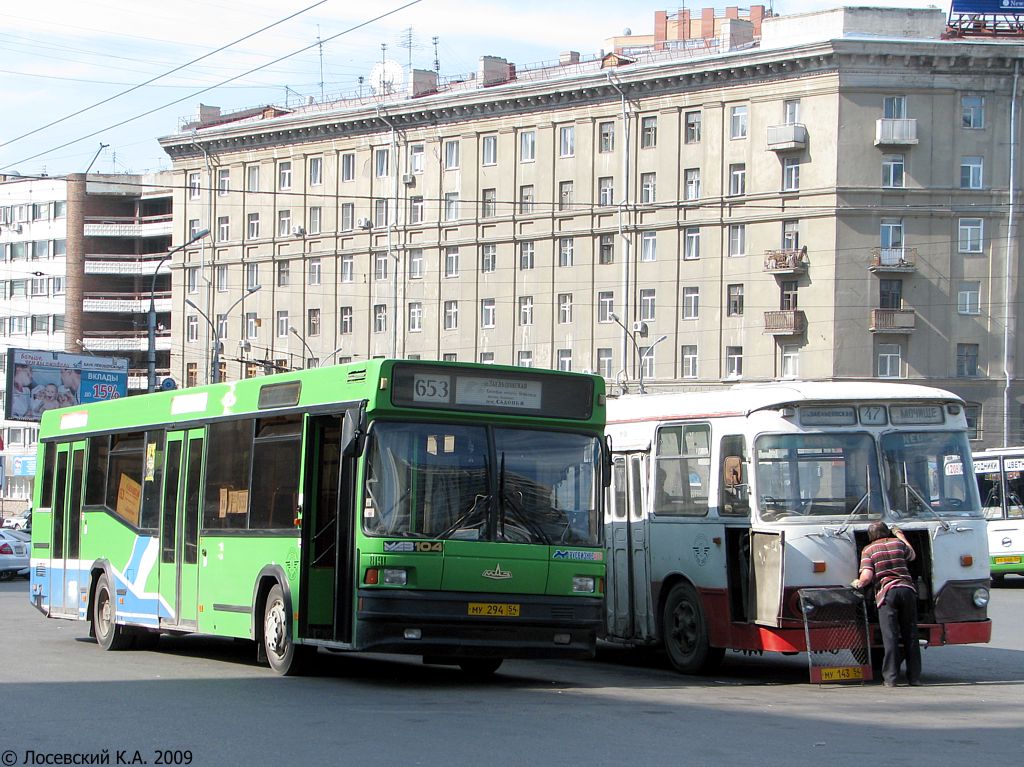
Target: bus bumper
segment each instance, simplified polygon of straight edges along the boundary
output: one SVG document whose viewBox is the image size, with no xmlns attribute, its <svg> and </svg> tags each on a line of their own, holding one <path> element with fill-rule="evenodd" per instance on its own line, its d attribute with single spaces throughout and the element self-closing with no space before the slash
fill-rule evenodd
<svg viewBox="0 0 1024 767">
<path fill-rule="evenodd" d="M 603 625 L 603 601 L 598 597 L 569 598 L 548 596 L 360 589 L 358 593 L 357 622 L 354 650 L 403 653 L 454 658 L 485 657 L 521 658 L 585 658 L 594 656 L 597 633 Z M 519 614 L 491 617 L 471 614 L 472 606 L 504 605 L 503 611 Z"/>
</svg>

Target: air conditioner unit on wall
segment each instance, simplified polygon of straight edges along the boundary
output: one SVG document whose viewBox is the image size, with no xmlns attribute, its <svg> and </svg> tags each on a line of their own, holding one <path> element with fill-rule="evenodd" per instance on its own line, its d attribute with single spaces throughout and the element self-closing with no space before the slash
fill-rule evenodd
<svg viewBox="0 0 1024 767">
<path fill-rule="evenodd" d="M 305 229 L 301 226 L 293 226 L 291 232 L 293 236 L 303 236 L 305 233 Z"/>
<path fill-rule="evenodd" d="M 363 229 L 370 229 L 372 225 L 371 220 L 365 217 L 363 218 L 359 218 L 356 223 L 358 228 Z"/>
<path fill-rule="evenodd" d="M 404 174 L 402 177 L 402 183 L 407 186 L 411 186 L 415 185 L 415 176 L 411 174 Z"/>
</svg>

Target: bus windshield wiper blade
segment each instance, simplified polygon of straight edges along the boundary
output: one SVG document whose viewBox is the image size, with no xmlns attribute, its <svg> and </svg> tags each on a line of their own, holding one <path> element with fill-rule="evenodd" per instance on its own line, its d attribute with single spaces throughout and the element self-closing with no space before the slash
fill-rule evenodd
<svg viewBox="0 0 1024 767">
<path fill-rule="evenodd" d="M 462 515 L 446 530 L 435 537 L 438 539 L 446 539 L 457 530 L 470 520 L 477 510 L 481 505 L 481 501 L 487 501 L 490 497 L 489 495 L 477 494 L 473 503 L 467 511 Z M 483 507 L 486 509 L 486 503 Z"/>
</svg>

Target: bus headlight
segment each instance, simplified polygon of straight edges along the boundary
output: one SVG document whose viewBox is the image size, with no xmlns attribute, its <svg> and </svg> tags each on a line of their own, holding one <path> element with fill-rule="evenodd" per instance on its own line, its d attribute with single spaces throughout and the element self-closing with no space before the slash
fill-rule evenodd
<svg viewBox="0 0 1024 767">
<path fill-rule="evenodd" d="M 985 607 L 989 604 L 990 594 L 989 589 L 982 587 L 975 589 L 972 596 L 974 605 L 979 608 Z"/>
<path fill-rule="evenodd" d="M 592 576 L 573 576 L 573 592 L 578 593 L 595 593 L 595 578 Z"/>
<path fill-rule="evenodd" d="M 408 579 L 408 575 L 406 569 L 392 568 L 384 568 L 382 571 L 382 582 L 387 585 L 397 585 L 402 586 L 407 585 Z"/>
</svg>

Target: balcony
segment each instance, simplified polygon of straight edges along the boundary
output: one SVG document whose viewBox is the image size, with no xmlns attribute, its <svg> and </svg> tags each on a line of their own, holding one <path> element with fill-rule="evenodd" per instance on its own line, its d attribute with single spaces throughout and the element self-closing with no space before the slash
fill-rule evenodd
<svg viewBox="0 0 1024 767">
<path fill-rule="evenodd" d="M 916 118 L 897 119 L 881 118 L 876 121 L 875 146 L 905 146 L 918 144 L 917 129 L 917 122 Z"/>
<path fill-rule="evenodd" d="M 89 237 L 148 237 L 171 236 L 173 231 L 173 223 L 171 213 L 162 215 L 143 217 L 121 217 L 115 216 L 105 217 L 87 216 L 84 220 L 84 236 Z"/>
<path fill-rule="evenodd" d="M 802 310 L 780 310 L 764 312 L 764 334 L 776 336 L 792 336 L 802 334 L 806 329 L 806 316 Z"/>
<path fill-rule="evenodd" d="M 767 150 L 781 152 L 787 151 L 802 150 L 806 148 L 808 137 L 806 125 L 796 123 L 770 126 L 767 129 Z"/>
<path fill-rule="evenodd" d="M 148 334 L 146 330 L 140 331 L 126 330 L 122 331 L 88 331 L 83 343 L 86 353 L 99 353 L 106 354 L 132 352 L 145 352 L 148 348 Z M 158 326 L 155 342 L 156 351 L 169 351 L 172 347 L 171 329 L 161 329 Z"/>
<path fill-rule="evenodd" d="M 907 334 L 914 332 L 916 324 L 916 311 L 911 309 L 871 309 L 870 331 L 874 333 L 884 333 Z"/>
<path fill-rule="evenodd" d="M 799 249 L 775 249 L 765 251 L 764 272 L 785 275 L 798 275 L 806 273 L 808 269 L 807 254 L 806 248 Z"/>
<path fill-rule="evenodd" d="M 880 248 L 872 248 L 868 269 L 872 272 L 893 273 L 911 273 L 916 272 L 917 248 L 900 247 L 896 248 Z"/>
<path fill-rule="evenodd" d="M 149 308 L 150 295 L 148 291 L 144 293 L 128 293 L 124 294 L 108 293 L 85 293 L 83 299 L 83 311 L 90 312 L 146 314 Z M 172 312 L 172 300 L 170 291 L 156 291 L 154 305 L 157 312 Z"/>
</svg>

